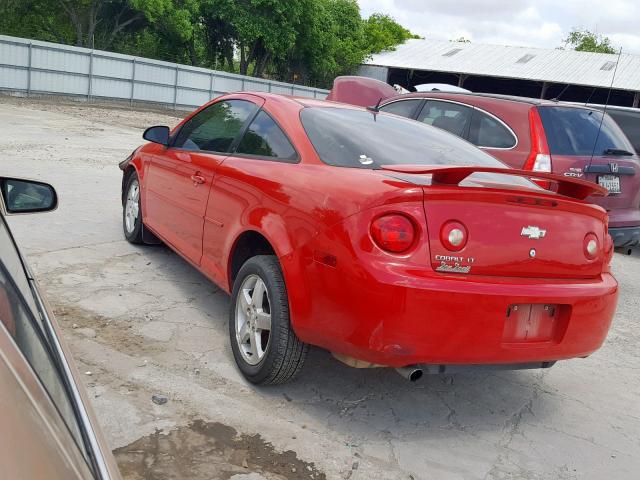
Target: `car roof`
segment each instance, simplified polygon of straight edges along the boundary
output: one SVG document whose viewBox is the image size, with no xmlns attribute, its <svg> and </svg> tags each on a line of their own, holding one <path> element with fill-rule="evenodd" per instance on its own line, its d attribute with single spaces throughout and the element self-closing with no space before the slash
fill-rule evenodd
<svg viewBox="0 0 640 480">
<path fill-rule="evenodd" d="M 249 95 L 261 98 L 266 101 L 279 102 L 283 101 L 298 104 L 304 107 L 336 107 L 360 110 L 366 110 L 365 107 L 323 99 L 317 99 L 309 97 L 296 96 L 287 94 L 261 92 L 259 91 L 241 91 L 239 92 L 230 92 L 223 96 L 240 94 L 245 95 Z"/>
<path fill-rule="evenodd" d="M 539 106 L 542 105 L 556 106 L 560 105 L 575 108 L 584 108 L 592 110 L 595 108 L 587 106 L 574 104 L 561 103 L 555 100 L 541 99 L 535 98 L 501 94 L 473 92 L 469 93 L 457 92 L 413 92 L 406 94 L 398 95 L 385 100 L 385 103 L 405 98 L 435 98 L 450 99 L 455 98 L 461 101 L 467 100 L 471 100 L 475 98 L 488 98 L 503 101 L 513 102 Z"/>
<path fill-rule="evenodd" d="M 501 101 L 533 105 L 558 106 L 591 110 L 601 110 L 595 106 L 550 100 L 488 93 L 440 92 L 413 92 L 411 93 L 397 95 L 384 100 L 383 104 L 398 100 L 412 98 L 438 98 L 451 100 L 455 99 L 464 102 L 465 100 L 469 101 L 475 98 L 489 98 Z M 284 101 L 299 105 L 305 108 L 309 107 L 324 108 L 336 107 L 357 110 L 367 110 L 367 107 L 329 100 L 304 97 L 278 93 L 271 93 L 255 91 L 243 91 L 241 92 L 231 92 L 225 95 L 232 95 L 236 93 L 255 96 L 275 103 Z"/>
<path fill-rule="evenodd" d="M 640 115 L 640 108 L 636 107 L 622 106 L 614 105 L 592 104 L 585 105 L 590 108 L 601 110 L 606 109 L 608 111 L 612 110 L 617 111 L 633 113 L 639 115 Z"/>
</svg>

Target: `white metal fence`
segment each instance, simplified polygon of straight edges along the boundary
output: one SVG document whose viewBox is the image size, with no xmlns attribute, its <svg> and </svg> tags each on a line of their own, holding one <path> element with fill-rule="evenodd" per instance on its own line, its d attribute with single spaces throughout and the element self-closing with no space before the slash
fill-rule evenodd
<svg viewBox="0 0 640 480">
<path fill-rule="evenodd" d="M 222 94 L 234 91 L 258 91 L 280 93 L 324 99 L 329 92 L 325 90 L 207 69 L 114 53 L 0 35 L 0 90 L 37 94 L 48 94 L 82 96 L 88 99 L 103 98 L 164 104 L 179 108 L 191 108 L 201 105 Z"/>
</svg>

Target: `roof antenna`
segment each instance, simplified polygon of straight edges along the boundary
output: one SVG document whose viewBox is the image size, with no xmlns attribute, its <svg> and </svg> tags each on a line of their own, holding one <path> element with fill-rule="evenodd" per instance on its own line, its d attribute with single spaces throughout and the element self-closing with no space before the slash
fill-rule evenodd
<svg viewBox="0 0 640 480">
<path fill-rule="evenodd" d="M 380 111 L 380 105 L 383 99 L 383 97 L 380 97 L 377 103 L 374 107 L 369 106 L 368 108 L 367 106 L 367 110 L 377 113 Z"/>
<path fill-rule="evenodd" d="M 558 102 L 560 101 L 560 97 L 565 93 L 568 88 L 569 88 L 570 84 L 567 84 L 559 94 L 555 97 L 550 100 L 554 102 Z"/>
<path fill-rule="evenodd" d="M 603 123 L 607 110 L 616 74 L 620 61 L 622 50 L 620 47 L 619 51 L 618 56 L 613 73 L 610 87 L 607 96 L 606 101 L 602 113 L 598 130 L 593 146 L 589 162 L 588 167 L 585 171 L 586 172 L 590 170 L 592 162 L 595 152 L 601 131 Z"/>
<path fill-rule="evenodd" d="M 595 93 L 597 89 L 597 87 L 594 87 L 591 92 L 589 96 L 585 102 L 585 105 L 583 106 L 587 107 L 591 99 Z"/>
</svg>

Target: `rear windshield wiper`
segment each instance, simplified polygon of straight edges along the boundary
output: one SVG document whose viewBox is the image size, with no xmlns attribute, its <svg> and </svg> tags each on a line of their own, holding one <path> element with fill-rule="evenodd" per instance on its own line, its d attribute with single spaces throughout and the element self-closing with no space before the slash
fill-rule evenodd
<svg viewBox="0 0 640 480">
<path fill-rule="evenodd" d="M 604 150 L 603 155 L 625 156 L 630 156 L 634 155 L 633 153 L 627 150 L 622 149 L 610 148 L 609 148 Z"/>
</svg>

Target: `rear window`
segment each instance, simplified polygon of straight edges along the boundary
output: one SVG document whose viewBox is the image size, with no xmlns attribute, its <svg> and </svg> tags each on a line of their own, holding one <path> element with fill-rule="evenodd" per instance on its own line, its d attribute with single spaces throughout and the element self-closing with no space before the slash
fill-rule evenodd
<svg viewBox="0 0 640 480">
<path fill-rule="evenodd" d="M 551 155 L 583 156 L 602 155 L 608 149 L 619 149 L 633 152 L 633 147 L 616 123 L 608 116 L 599 111 L 582 108 L 562 107 L 544 107 L 537 107 L 542 121 Z M 602 128 L 598 134 L 598 131 L 602 122 Z"/>
<path fill-rule="evenodd" d="M 326 107 L 306 107 L 300 113 L 301 120 L 308 136 L 321 160 L 326 164 L 343 167 L 375 169 L 383 165 L 403 165 L 407 164 L 422 165 L 476 166 L 507 168 L 504 164 L 464 140 L 441 129 L 393 115 L 362 110 Z M 494 181 L 499 177 L 499 183 L 524 186 L 532 189 L 533 184 L 523 178 L 510 176 L 477 174 L 477 178 L 490 178 Z"/>
</svg>

